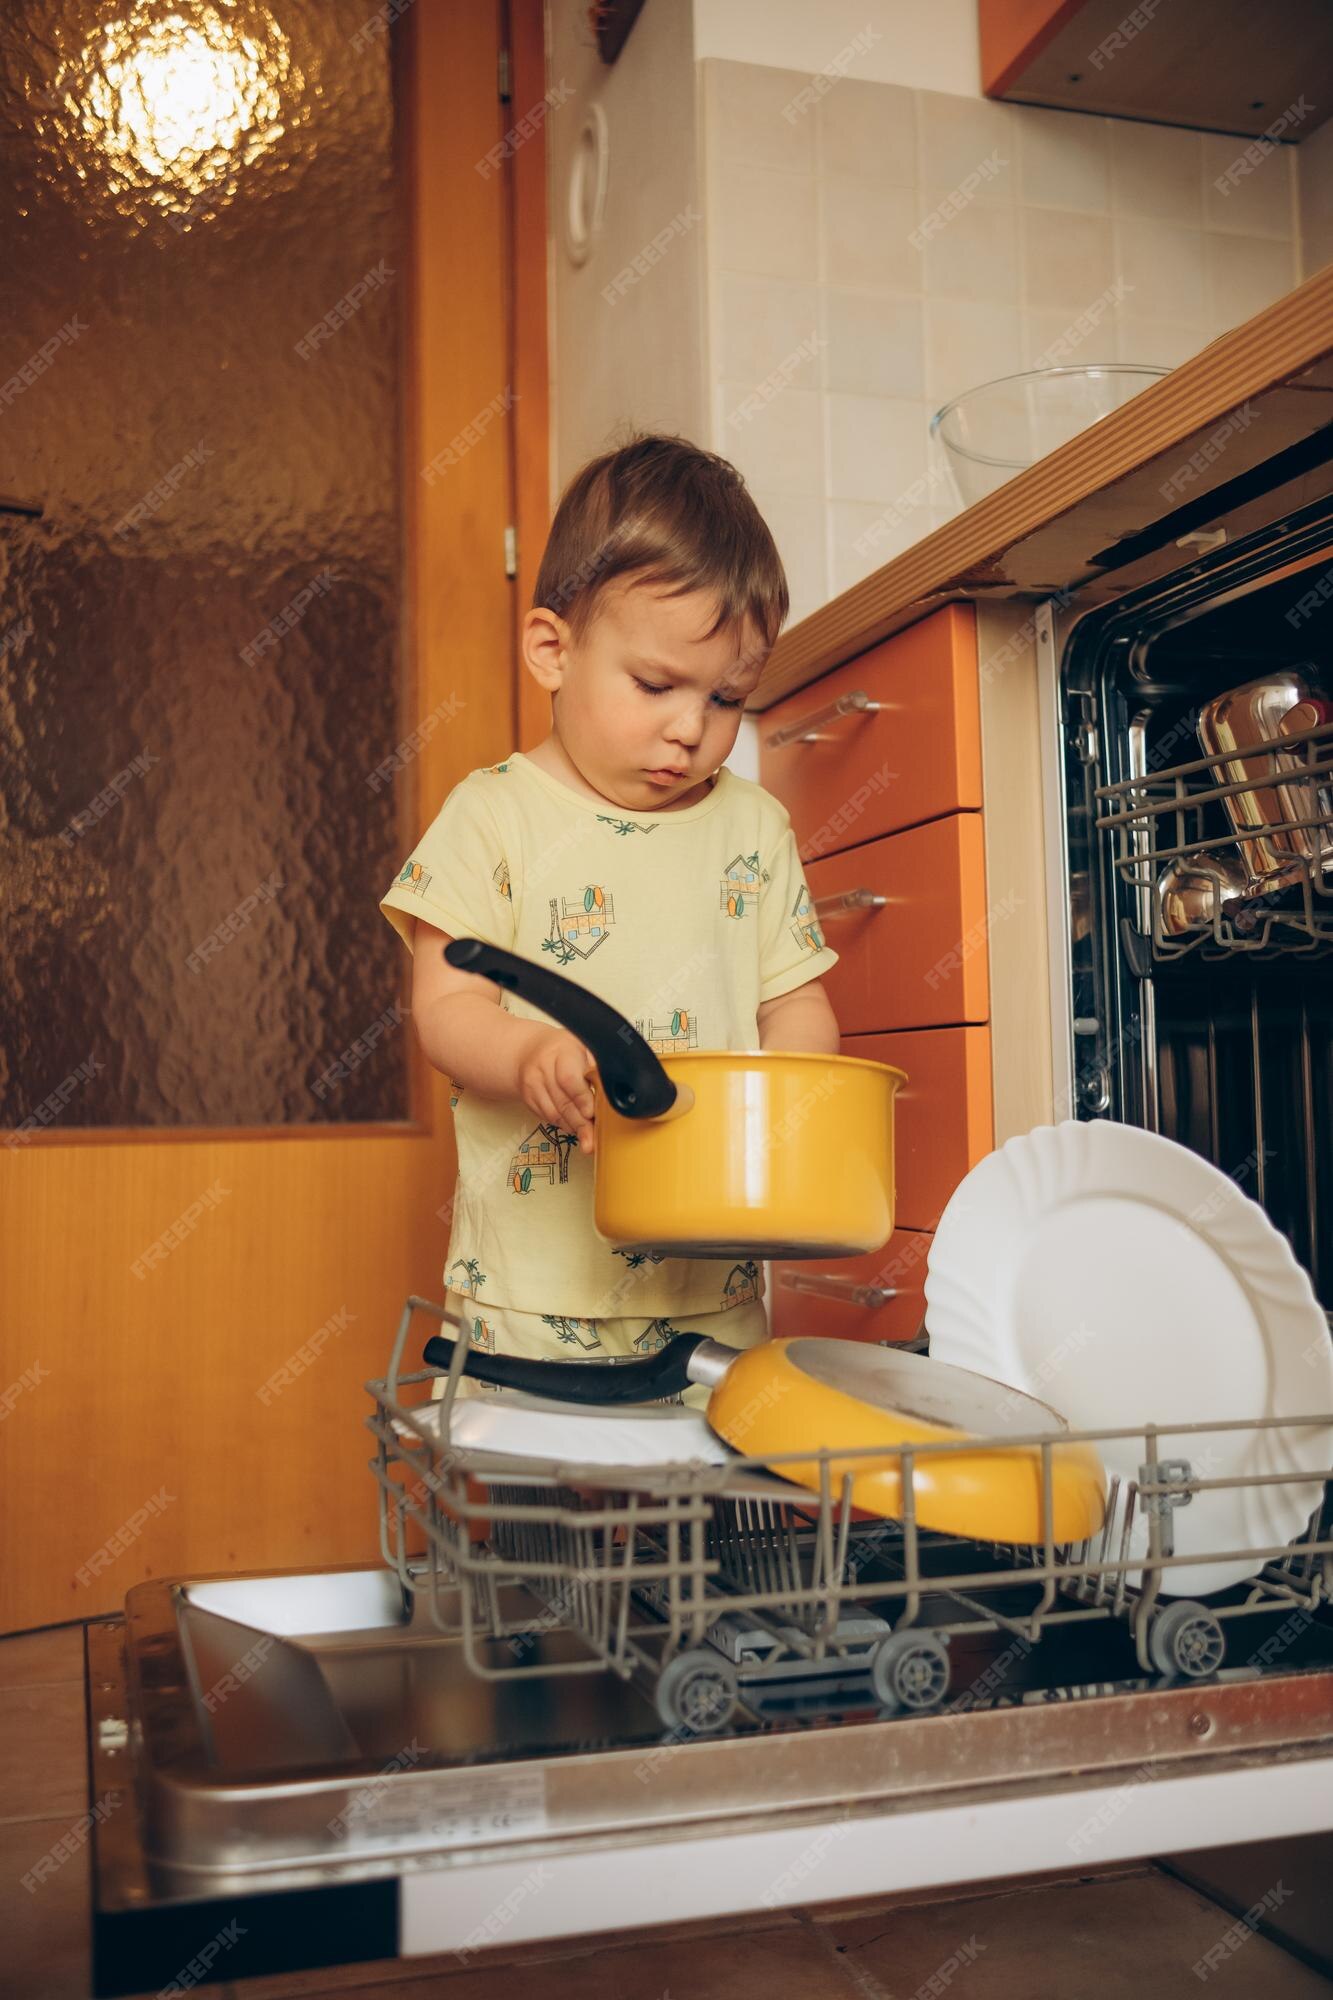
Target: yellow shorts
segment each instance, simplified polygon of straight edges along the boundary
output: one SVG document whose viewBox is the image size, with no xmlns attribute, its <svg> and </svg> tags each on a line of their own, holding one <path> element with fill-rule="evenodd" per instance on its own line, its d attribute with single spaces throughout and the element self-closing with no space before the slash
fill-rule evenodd
<svg viewBox="0 0 1333 2000">
<path fill-rule="evenodd" d="M 491 1352 L 557 1361 L 573 1367 L 590 1362 L 638 1358 L 658 1351 L 677 1333 L 698 1332 L 736 1349 L 746 1349 L 768 1337 L 767 1316 L 762 1300 L 736 1306 L 721 1312 L 680 1315 L 675 1319 L 616 1316 L 582 1319 L 518 1311 L 502 1306 L 485 1306 L 471 1297 L 446 1292 L 444 1304 L 468 1325 L 472 1344 Z M 708 1403 L 709 1390 L 693 1384 L 680 1395 L 661 1400 L 702 1408 Z M 459 1394 L 485 1393 L 487 1386 L 465 1377 L 459 1384 Z M 431 1386 L 434 1397 L 444 1393 L 442 1377 Z M 441 1330 L 449 1337 L 454 1330 L 447 1325 Z"/>
</svg>

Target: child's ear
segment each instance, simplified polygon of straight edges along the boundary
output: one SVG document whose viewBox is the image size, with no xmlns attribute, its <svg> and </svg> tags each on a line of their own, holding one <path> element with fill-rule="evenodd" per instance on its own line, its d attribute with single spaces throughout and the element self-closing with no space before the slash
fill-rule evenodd
<svg viewBox="0 0 1333 2000">
<path fill-rule="evenodd" d="M 554 696 L 563 682 L 565 660 L 572 636 L 568 624 L 559 614 L 545 607 L 534 607 L 526 613 L 522 628 L 521 647 L 523 658 L 528 670 L 543 689 Z"/>
</svg>

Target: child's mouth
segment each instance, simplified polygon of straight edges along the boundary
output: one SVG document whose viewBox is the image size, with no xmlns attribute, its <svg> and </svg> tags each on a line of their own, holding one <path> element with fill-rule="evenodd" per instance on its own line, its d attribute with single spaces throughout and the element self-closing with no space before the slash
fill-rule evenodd
<svg viewBox="0 0 1333 2000">
<path fill-rule="evenodd" d="M 661 784 L 678 782 L 687 776 L 687 772 L 665 767 L 664 768 L 650 769 L 646 774 L 651 781 Z"/>
</svg>

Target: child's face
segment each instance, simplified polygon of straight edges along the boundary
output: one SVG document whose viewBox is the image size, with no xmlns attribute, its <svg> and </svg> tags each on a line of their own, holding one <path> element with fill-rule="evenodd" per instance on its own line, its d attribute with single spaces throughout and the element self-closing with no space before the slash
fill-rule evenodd
<svg viewBox="0 0 1333 2000">
<path fill-rule="evenodd" d="M 734 746 L 746 698 L 759 680 L 768 650 L 750 624 L 742 637 L 726 627 L 705 638 L 717 606 L 708 592 L 674 596 L 632 580 L 609 586 L 599 598 L 583 638 L 576 640 L 560 620 L 564 637 L 559 649 L 558 726 L 561 743 L 584 776 L 607 797 L 634 810 L 649 811 L 681 800 L 724 763 Z"/>
</svg>

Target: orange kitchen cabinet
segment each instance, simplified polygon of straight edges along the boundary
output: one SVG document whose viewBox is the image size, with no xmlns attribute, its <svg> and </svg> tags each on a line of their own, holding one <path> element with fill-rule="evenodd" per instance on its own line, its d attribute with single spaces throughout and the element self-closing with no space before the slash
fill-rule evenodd
<svg viewBox="0 0 1333 2000">
<path fill-rule="evenodd" d="M 989 1015 L 988 936 L 984 848 L 981 814 L 954 814 L 807 865 L 806 878 L 821 928 L 841 958 L 823 978 L 843 1035 L 987 1021 Z M 885 897 L 880 907 L 838 908 L 838 899 L 860 890 Z"/>
<path fill-rule="evenodd" d="M 974 612 L 968 605 L 944 608 L 801 689 L 759 716 L 761 783 L 787 806 L 803 859 L 809 862 L 946 814 L 980 809 L 982 802 L 978 679 Z M 835 702 L 858 693 L 881 705 L 874 713 L 858 710 L 819 719 Z M 807 720 L 814 741 L 801 740 Z"/>
<path fill-rule="evenodd" d="M 899 1229 L 933 1230 L 946 1203 L 965 1174 L 994 1147 L 989 1028 L 981 1025 L 929 1029 L 913 1032 L 844 1036 L 840 1047 L 843 1055 L 867 1058 L 901 1068 L 909 1079 L 897 1095 L 895 1131 L 896 1225 Z"/>
<path fill-rule="evenodd" d="M 861 1256 L 838 1259 L 825 1266 L 809 1262 L 773 1264 L 769 1301 L 770 1323 L 773 1336 L 833 1336 L 872 1342 L 912 1340 L 920 1330 L 924 1316 L 924 1284 L 931 1234 L 898 1228 L 884 1247 Z M 830 1280 L 893 1290 L 897 1296 L 880 1306 L 792 1287 L 790 1280 Z"/>
</svg>

